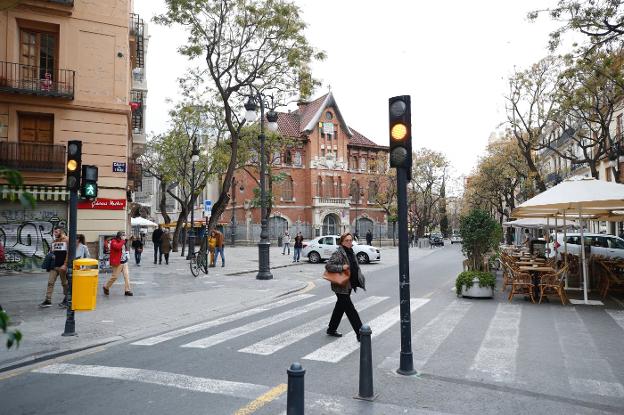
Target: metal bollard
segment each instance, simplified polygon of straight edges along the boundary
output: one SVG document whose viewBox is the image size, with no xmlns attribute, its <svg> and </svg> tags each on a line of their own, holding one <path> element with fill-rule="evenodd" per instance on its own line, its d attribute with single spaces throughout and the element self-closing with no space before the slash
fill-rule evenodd
<svg viewBox="0 0 624 415">
<path fill-rule="evenodd" d="M 291 364 L 290 368 L 287 369 L 288 379 L 287 402 L 287 415 L 304 415 L 304 381 L 305 369 L 303 369 L 300 363 L 295 362 Z"/>
<path fill-rule="evenodd" d="M 360 330 L 360 362 L 359 385 L 359 394 L 354 398 L 371 401 L 376 399 L 378 396 L 374 394 L 373 387 L 373 376 L 372 353 L 372 348 L 371 339 L 372 331 L 369 325 L 363 325 Z"/>
</svg>

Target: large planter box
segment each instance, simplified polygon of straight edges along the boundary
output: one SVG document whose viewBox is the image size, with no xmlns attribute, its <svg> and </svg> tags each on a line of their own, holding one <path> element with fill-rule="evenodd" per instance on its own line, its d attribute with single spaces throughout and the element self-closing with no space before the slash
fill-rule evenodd
<svg viewBox="0 0 624 415">
<path fill-rule="evenodd" d="M 474 278 L 472 287 L 468 288 L 463 284 L 461 294 L 463 297 L 476 298 L 492 298 L 494 294 L 493 288 L 489 287 L 481 287 L 479 284 L 479 280 Z"/>
</svg>

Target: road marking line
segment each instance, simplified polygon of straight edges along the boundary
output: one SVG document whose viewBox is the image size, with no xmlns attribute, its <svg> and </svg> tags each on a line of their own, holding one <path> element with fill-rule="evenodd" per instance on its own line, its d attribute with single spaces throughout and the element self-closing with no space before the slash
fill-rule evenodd
<svg viewBox="0 0 624 415">
<path fill-rule="evenodd" d="M 268 355 L 272 354 L 309 336 L 310 335 L 323 329 L 327 321 L 327 316 L 323 316 L 307 323 L 303 325 L 261 341 L 239 350 L 239 352 L 262 355 Z M 355 304 L 356 308 L 361 311 L 373 306 L 387 299 L 389 297 L 379 297 L 371 296 Z"/>
<path fill-rule="evenodd" d="M 301 294 L 251 309 L 236 313 L 213 320 L 188 327 L 176 330 L 152 337 L 144 339 L 131 343 L 133 345 L 146 346 L 150 346 L 182 336 L 200 331 L 237 320 L 279 307 L 314 296 L 310 294 Z"/>
<path fill-rule="evenodd" d="M 479 349 L 469 370 L 467 377 L 481 379 L 484 374 L 489 376 L 492 380 L 502 382 L 512 382 L 515 380 L 516 366 L 516 356 L 518 349 L 518 342 L 522 309 L 521 305 L 505 304 L 499 304 L 494 316 L 491 321 Z"/>
<path fill-rule="evenodd" d="M 287 384 L 280 384 L 275 387 L 264 394 L 260 396 L 250 403 L 244 407 L 235 412 L 234 415 L 249 415 L 277 398 L 287 391 Z"/>
<path fill-rule="evenodd" d="M 359 344 L 356 339 L 355 333 L 351 332 L 341 338 L 330 343 L 303 357 L 303 359 L 335 363 L 338 362 L 359 348 Z M 372 334 L 371 338 L 375 338 L 391 327 L 400 320 L 400 305 L 375 318 L 369 324 L 372 330 Z M 413 312 L 420 307 L 430 301 L 429 299 L 419 298 L 412 298 L 410 311 Z"/>
<path fill-rule="evenodd" d="M 240 398 L 254 399 L 259 395 L 265 394 L 269 389 L 268 387 L 254 384 L 190 376 L 167 372 L 143 369 L 89 365 L 66 364 L 62 363 L 48 366 L 35 370 L 34 373 L 72 375 L 128 381 L 147 383 L 187 390 L 230 396 Z"/>
<path fill-rule="evenodd" d="M 222 332 L 183 345 L 180 347 L 189 348 L 207 348 L 266 327 L 297 316 L 315 309 L 320 308 L 335 301 L 335 296 L 331 296 L 275 315 Z"/>
</svg>

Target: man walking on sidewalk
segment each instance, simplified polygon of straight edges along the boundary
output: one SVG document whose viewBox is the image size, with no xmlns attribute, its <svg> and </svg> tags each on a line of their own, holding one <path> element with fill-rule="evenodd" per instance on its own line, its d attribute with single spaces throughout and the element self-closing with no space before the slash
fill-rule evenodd
<svg viewBox="0 0 624 415">
<path fill-rule="evenodd" d="M 68 257 L 69 239 L 62 228 L 57 226 L 54 229 L 53 233 L 55 238 L 52 244 L 51 250 L 54 255 L 54 262 L 53 267 L 49 272 L 49 276 L 45 299 L 39 306 L 43 308 L 50 307 L 52 304 L 51 300 L 56 280 L 60 275 L 61 283 L 63 288 L 64 300 L 58 305 L 63 306 L 67 305 L 67 298 L 68 286 L 67 273 Z"/>
<path fill-rule="evenodd" d="M 157 229 L 153 232 L 152 236 L 152 240 L 154 248 L 154 264 L 157 264 L 157 260 L 158 260 L 161 248 L 161 243 L 163 232 L 162 227 L 159 225 Z"/>
<path fill-rule="evenodd" d="M 299 262 L 300 260 L 301 251 L 303 247 L 303 239 L 304 239 L 301 233 L 302 232 L 298 232 L 294 239 L 294 253 L 293 262 Z"/>
</svg>

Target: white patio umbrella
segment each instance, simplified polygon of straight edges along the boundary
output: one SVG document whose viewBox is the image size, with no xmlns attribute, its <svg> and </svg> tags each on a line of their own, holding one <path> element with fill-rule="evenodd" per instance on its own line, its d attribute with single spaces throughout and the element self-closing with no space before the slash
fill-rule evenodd
<svg viewBox="0 0 624 415">
<path fill-rule="evenodd" d="M 135 227 L 156 227 L 159 225 L 149 220 L 142 217 L 137 217 L 135 218 L 131 218 L 131 226 Z"/>
<path fill-rule="evenodd" d="M 555 186 L 526 201 L 520 205 L 512 212 L 511 216 L 516 218 L 541 216 L 548 217 L 558 217 L 563 216 L 565 224 L 566 216 L 573 215 L 578 215 L 579 223 L 588 216 L 597 217 L 611 215 L 613 211 L 624 210 L 624 185 L 612 182 L 601 181 L 591 178 L 582 178 L 566 180 Z M 582 225 L 580 229 L 581 237 L 581 255 L 583 278 L 584 304 L 592 304 L 588 301 L 587 292 L 587 260 L 585 256 L 583 229 Z"/>
<path fill-rule="evenodd" d="M 564 227 L 570 229 L 578 228 L 578 224 L 574 222 L 570 222 L 566 224 L 559 224 L 555 225 L 549 220 L 552 218 L 542 217 L 529 217 L 511 221 L 503 222 L 503 226 L 519 228 L 554 228 L 563 229 Z"/>
</svg>

